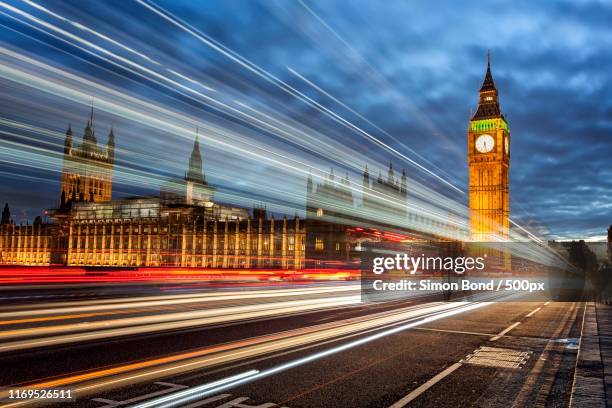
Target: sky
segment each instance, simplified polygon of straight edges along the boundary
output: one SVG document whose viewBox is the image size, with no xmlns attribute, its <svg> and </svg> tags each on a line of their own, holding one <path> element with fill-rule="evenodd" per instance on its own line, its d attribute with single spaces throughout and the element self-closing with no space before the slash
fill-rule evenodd
<svg viewBox="0 0 612 408">
<path fill-rule="evenodd" d="M 30 221 L 44 209 L 58 205 L 64 133 L 69 124 L 80 139 L 93 101 L 96 136 L 103 145 L 112 126 L 117 140 L 117 163 L 114 175 L 114 197 L 157 194 L 160 184 L 169 177 L 184 175 L 197 128 L 199 132 L 207 181 L 217 187 L 217 200 L 248 207 L 258 203 L 285 214 L 303 210 L 307 174 L 322 182 L 331 168 L 342 177 L 347 173 L 357 192 L 365 164 L 374 176 L 380 171 L 386 176 L 389 163 L 408 174 L 409 200 L 416 207 L 467 217 L 467 124 L 486 70 L 486 52 L 490 49 L 492 73 L 500 95 L 500 104 L 511 130 L 510 202 L 512 220 L 546 239 L 602 238 L 612 221 L 612 52 L 612 2 L 454 1 L 326 1 L 243 0 L 223 1 L 29 1 L 0 2 L 0 201 L 9 203 L 15 221 Z"/>
</svg>

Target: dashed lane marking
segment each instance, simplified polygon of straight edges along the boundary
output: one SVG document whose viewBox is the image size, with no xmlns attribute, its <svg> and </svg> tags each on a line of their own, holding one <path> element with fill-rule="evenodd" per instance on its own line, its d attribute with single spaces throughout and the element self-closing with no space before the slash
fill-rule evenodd
<svg viewBox="0 0 612 408">
<path fill-rule="evenodd" d="M 417 388 L 395 403 L 388 408 L 401 408 L 405 406 L 415 399 L 434 385 L 444 378 L 449 375 L 460 367 L 463 363 L 459 362 L 450 366 Z"/>
<path fill-rule="evenodd" d="M 542 309 L 542 307 L 539 307 L 535 309 L 525 316 L 527 318 L 531 317 L 532 316 L 536 313 Z"/>
<path fill-rule="evenodd" d="M 495 336 L 490 338 L 490 341 L 497 341 L 507 333 L 522 323 L 520 322 L 516 322 L 514 323 L 505 329 L 503 330 Z"/>
</svg>

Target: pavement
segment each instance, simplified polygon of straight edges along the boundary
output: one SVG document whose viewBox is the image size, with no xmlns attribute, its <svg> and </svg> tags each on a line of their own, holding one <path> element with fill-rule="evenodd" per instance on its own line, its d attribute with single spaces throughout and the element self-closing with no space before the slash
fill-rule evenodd
<svg viewBox="0 0 612 408">
<path fill-rule="evenodd" d="M 574 376 L 572 392 L 570 402 L 570 407 L 588 407 L 596 408 L 612 406 L 612 306 L 602 303 L 588 302 L 584 310 L 579 349 Z"/>
<path fill-rule="evenodd" d="M 598 304 L 597 309 L 598 331 L 599 335 L 600 351 L 602 359 L 604 375 L 604 382 L 607 406 L 612 406 L 612 305 Z"/>
</svg>

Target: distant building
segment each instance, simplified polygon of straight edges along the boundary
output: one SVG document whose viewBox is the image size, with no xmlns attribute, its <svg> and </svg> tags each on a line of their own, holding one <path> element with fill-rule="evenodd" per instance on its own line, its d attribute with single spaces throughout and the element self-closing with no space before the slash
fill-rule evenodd
<svg viewBox="0 0 612 408">
<path fill-rule="evenodd" d="M 381 172 L 376 180 L 370 181 L 368 167 L 364 169 L 361 189 L 362 201 L 360 206 L 356 204 L 348 174 L 341 178 L 337 177 L 332 169 L 322 183 L 313 184 L 312 174 L 308 178 L 306 204 L 307 233 L 306 237 L 307 267 L 317 268 L 337 264 L 345 265 L 358 262 L 358 256 L 355 252 L 359 244 L 359 238 L 351 235 L 356 225 L 386 229 L 400 229 L 407 220 L 406 202 L 407 196 L 407 176 L 403 170 L 401 178 L 396 178 L 391 163 L 385 180 Z"/>
<path fill-rule="evenodd" d="M 608 228 L 608 262 L 609 260 L 611 264 L 612 262 L 612 226 L 611 224 Z"/>
<path fill-rule="evenodd" d="M 406 207 L 407 193 L 407 177 L 404 169 L 400 177 L 396 177 L 391 162 L 385 180 L 380 171 L 377 179 L 370 182 L 370 178 L 367 165 L 363 174 L 362 193 L 363 197 L 362 204 L 362 209 L 367 212 L 379 214 L 384 217 L 389 217 L 390 220 L 394 219 L 405 220 L 407 213 Z"/>
</svg>

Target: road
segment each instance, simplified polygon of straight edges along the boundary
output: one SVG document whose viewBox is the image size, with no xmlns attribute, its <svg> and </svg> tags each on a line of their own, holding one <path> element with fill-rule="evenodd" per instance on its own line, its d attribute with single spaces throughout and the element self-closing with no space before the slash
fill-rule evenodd
<svg viewBox="0 0 612 408">
<path fill-rule="evenodd" d="M 568 405 L 584 306 L 580 303 L 505 301 L 417 302 L 410 300 L 369 304 L 360 303 L 359 284 L 345 282 L 260 285 L 155 284 L 16 288 L 1 291 L 0 329 L 0 384 L 8 388 L 32 386 L 72 389 L 77 401 L 52 405 L 94 407 L 139 406 L 238 407 L 308 407 L 497 406 Z M 26 400 L 9 403 L 5 406 L 36 406 Z"/>
</svg>

